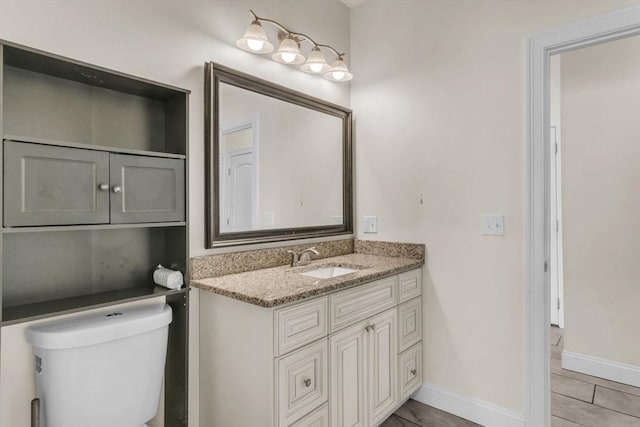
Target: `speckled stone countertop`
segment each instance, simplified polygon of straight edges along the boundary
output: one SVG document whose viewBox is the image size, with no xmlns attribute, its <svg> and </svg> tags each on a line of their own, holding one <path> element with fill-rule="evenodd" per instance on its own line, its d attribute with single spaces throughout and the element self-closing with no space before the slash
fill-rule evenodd
<svg viewBox="0 0 640 427">
<path fill-rule="evenodd" d="M 423 260 L 360 254 L 349 254 L 314 261 L 309 265 L 296 267 L 282 266 L 216 277 L 192 280 L 191 286 L 263 307 L 273 307 L 338 290 L 421 267 Z M 301 275 L 300 273 L 328 266 L 335 266 L 359 268 L 356 272 L 329 279 L 319 279 Z"/>
</svg>

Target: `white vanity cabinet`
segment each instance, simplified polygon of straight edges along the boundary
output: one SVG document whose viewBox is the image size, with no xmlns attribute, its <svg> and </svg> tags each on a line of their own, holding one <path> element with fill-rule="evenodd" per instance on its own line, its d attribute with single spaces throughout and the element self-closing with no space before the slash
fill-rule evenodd
<svg viewBox="0 0 640 427">
<path fill-rule="evenodd" d="M 422 381 L 421 268 L 317 297 L 272 308 L 264 308 L 208 292 L 200 292 L 200 373 L 201 423 L 211 427 L 366 427 L 379 425 L 415 392 Z"/>
</svg>

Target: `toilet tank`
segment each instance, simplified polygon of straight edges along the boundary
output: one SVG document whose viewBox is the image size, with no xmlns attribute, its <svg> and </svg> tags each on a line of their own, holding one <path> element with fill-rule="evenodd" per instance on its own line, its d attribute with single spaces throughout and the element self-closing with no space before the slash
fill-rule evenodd
<svg viewBox="0 0 640 427">
<path fill-rule="evenodd" d="M 156 415 L 160 398 L 167 347 L 168 326 L 172 320 L 171 308 L 165 304 L 155 304 L 90 314 L 33 325 L 27 328 L 27 339 L 34 348 L 37 394 L 41 402 L 41 427 L 140 427 Z"/>
</svg>

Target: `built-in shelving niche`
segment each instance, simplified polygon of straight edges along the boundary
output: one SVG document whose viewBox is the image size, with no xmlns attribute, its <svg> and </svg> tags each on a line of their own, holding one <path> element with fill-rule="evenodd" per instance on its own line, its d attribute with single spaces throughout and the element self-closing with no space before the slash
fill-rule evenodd
<svg viewBox="0 0 640 427">
<path fill-rule="evenodd" d="M 9 228 L 4 222 L 0 231 L 1 270 L 0 275 L 2 326 L 127 302 L 163 296 L 174 312 L 169 331 L 164 387 L 164 426 L 169 427 L 186 427 L 188 423 L 188 287 L 175 291 L 155 286 L 152 280 L 152 269 L 158 264 L 178 269 L 188 278 L 188 214 L 183 221 L 152 223 L 18 226 Z M 0 134 L 3 145 L 0 149 L 0 165 L 3 165 L 4 140 L 63 147 L 106 151 L 112 153 L 182 159 L 185 163 L 185 179 L 188 174 L 188 99 L 189 91 L 0 40 Z M 4 210 L 2 191 L 12 182 L 4 182 L 4 171 L 0 176 L 0 213 Z M 188 189 L 185 184 L 185 197 L 188 201 Z"/>
<path fill-rule="evenodd" d="M 5 139 L 61 141 L 130 150 L 139 150 L 186 155 L 186 98 L 181 91 L 76 63 L 71 65 L 68 61 L 4 45 L 3 88 L 3 135 Z"/>
<path fill-rule="evenodd" d="M 2 263 L 3 275 L 3 324 L 43 317 L 122 301 L 162 295 L 169 290 L 155 286 L 152 280 L 153 268 L 159 264 L 185 272 L 185 227 L 170 227 L 32 232 L 24 233 L 12 233 L 4 235 Z"/>
</svg>

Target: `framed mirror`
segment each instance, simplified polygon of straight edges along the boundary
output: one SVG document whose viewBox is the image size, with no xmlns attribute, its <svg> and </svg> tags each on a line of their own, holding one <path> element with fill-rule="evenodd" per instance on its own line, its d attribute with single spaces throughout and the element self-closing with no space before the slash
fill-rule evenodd
<svg viewBox="0 0 640 427">
<path fill-rule="evenodd" d="M 205 106 L 207 237 L 207 248 L 327 236 L 352 233 L 352 114 L 350 110 L 237 71 L 210 62 L 205 65 Z"/>
</svg>

